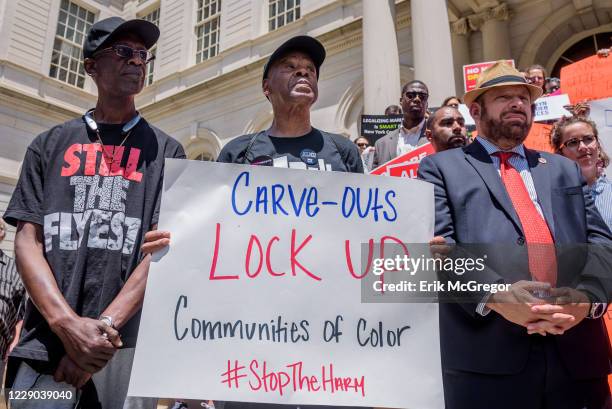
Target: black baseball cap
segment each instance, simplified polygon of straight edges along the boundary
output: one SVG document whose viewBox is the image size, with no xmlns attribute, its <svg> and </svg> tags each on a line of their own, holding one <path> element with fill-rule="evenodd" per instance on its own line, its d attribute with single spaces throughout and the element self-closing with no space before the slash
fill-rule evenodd
<svg viewBox="0 0 612 409">
<path fill-rule="evenodd" d="M 103 49 L 110 44 L 117 38 L 124 34 L 129 33 L 138 36 L 143 42 L 146 48 L 149 49 L 156 43 L 160 35 L 160 31 L 156 25 L 145 20 L 135 19 L 127 21 L 119 17 L 111 17 L 99 21 L 92 25 L 86 37 L 83 47 L 83 54 L 84 58 L 91 58 L 96 51 Z"/>
<path fill-rule="evenodd" d="M 283 57 L 290 52 L 295 51 L 299 51 L 305 53 L 311 58 L 315 65 L 317 78 L 319 77 L 320 66 L 321 66 L 325 59 L 326 53 L 322 44 L 313 37 L 303 35 L 294 37 L 286 41 L 273 52 L 264 66 L 263 77 L 262 79 L 266 79 L 270 68 L 273 63 Z"/>
</svg>

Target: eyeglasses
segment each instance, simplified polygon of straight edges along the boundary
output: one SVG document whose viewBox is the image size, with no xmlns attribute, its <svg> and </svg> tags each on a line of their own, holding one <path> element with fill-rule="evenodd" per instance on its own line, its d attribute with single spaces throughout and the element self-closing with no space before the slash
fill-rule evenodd
<svg viewBox="0 0 612 409">
<path fill-rule="evenodd" d="M 141 50 L 143 49 L 136 50 L 128 46 L 124 45 L 114 45 L 108 48 L 100 50 L 94 54 L 98 55 L 105 52 L 113 51 L 120 57 L 126 59 L 131 59 L 136 55 L 146 64 L 147 64 L 155 59 L 155 55 L 147 50 Z"/>
<path fill-rule="evenodd" d="M 360 147 L 365 148 L 369 147 L 369 144 L 367 143 L 357 143 L 357 146 Z"/>
<path fill-rule="evenodd" d="M 428 98 L 428 94 L 423 92 L 416 92 L 410 91 L 403 94 L 409 99 L 414 99 L 418 96 L 420 100 L 425 100 Z"/>
<path fill-rule="evenodd" d="M 587 147 L 594 145 L 597 140 L 597 138 L 593 135 L 586 135 L 581 138 L 573 138 L 561 144 L 560 149 L 562 149 L 565 147 L 572 150 L 576 150 L 580 147 L 580 143 L 584 143 Z"/>
</svg>

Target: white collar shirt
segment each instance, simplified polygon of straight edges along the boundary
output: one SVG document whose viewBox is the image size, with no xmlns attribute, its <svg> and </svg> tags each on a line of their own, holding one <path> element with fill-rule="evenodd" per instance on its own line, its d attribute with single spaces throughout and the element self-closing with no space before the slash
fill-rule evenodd
<svg viewBox="0 0 612 409">
<path fill-rule="evenodd" d="M 418 142 L 421 135 L 422 129 L 425 124 L 425 118 L 423 121 L 413 128 L 407 129 L 403 126 L 400 127 L 397 145 L 397 156 L 400 156 L 415 149 L 418 146 Z"/>
</svg>

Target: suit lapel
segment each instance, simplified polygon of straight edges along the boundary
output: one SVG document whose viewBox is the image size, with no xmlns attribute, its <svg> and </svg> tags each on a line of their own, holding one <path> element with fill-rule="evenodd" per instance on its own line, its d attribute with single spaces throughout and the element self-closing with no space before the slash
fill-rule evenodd
<svg viewBox="0 0 612 409">
<path fill-rule="evenodd" d="M 553 237 L 555 237 L 554 228 L 554 222 L 552 209 L 551 188 L 550 167 L 543 163 L 539 162 L 540 155 L 537 151 L 533 151 L 525 148 L 525 153 L 529 166 L 535 189 L 537 193 L 538 201 L 543 212 L 546 221 Z"/>
<path fill-rule="evenodd" d="M 502 182 L 497 170 L 494 167 L 491 159 L 488 153 L 479 142 L 475 141 L 465 148 L 466 159 L 475 169 L 480 176 L 487 187 L 491 194 L 520 231 L 522 231 L 522 227 L 519 220 L 510 198 Z"/>
<path fill-rule="evenodd" d="M 429 141 L 427 138 L 425 133 L 426 129 L 426 123 L 423 123 L 420 134 L 419 139 L 417 143 L 417 146 L 420 146 L 425 144 L 429 142 Z"/>
</svg>

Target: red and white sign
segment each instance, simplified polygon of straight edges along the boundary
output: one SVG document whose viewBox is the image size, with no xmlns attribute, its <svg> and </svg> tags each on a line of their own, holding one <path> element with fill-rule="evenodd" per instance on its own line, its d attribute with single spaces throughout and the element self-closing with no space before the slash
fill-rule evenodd
<svg viewBox="0 0 612 409">
<path fill-rule="evenodd" d="M 406 162 L 388 166 L 388 171 L 386 175 L 396 177 L 405 177 L 413 179 L 416 179 L 419 166 L 419 162 Z"/>
<path fill-rule="evenodd" d="M 498 61 L 490 61 L 488 62 L 484 62 L 466 65 L 463 66 L 463 70 L 464 86 L 466 92 L 476 88 L 476 84 L 481 73 L 489 67 L 495 64 Z M 510 64 L 514 67 L 515 65 L 514 60 L 506 60 L 506 62 Z"/>
<path fill-rule="evenodd" d="M 424 144 L 418 148 L 406 153 L 391 160 L 370 172 L 370 174 L 377 175 L 382 175 L 400 177 L 416 178 L 419 163 L 424 157 L 436 153 L 431 143 Z"/>
</svg>

